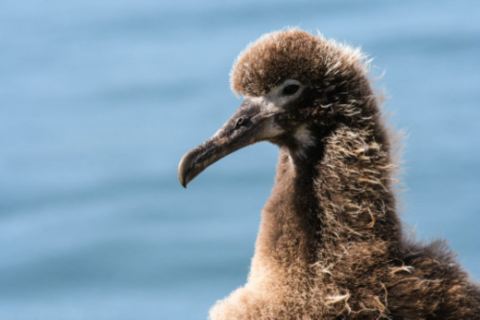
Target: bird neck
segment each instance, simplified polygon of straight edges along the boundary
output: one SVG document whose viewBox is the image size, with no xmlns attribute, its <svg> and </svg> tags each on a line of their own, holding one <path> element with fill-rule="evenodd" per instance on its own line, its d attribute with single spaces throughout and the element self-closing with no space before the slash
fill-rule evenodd
<svg viewBox="0 0 480 320">
<path fill-rule="evenodd" d="M 382 241 L 386 255 L 391 255 L 397 248 L 401 231 L 395 211 L 395 201 L 391 187 L 391 177 L 394 167 L 390 160 L 389 147 L 384 128 L 380 124 L 373 123 L 362 128 L 352 128 L 341 124 L 327 134 L 323 131 L 313 138 L 318 143 L 308 148 L 301 156 L 288 147 L 281 148 L 275 184 L 271 196 L 264 209 L 252 267 L 252 275 L 270 263 L 276 264 L 272 268 L 278 268 L 278 264 L 287 268 L 295 265 L 307 270 L 312 264 L 320 262 L 325 265 L 337 262 L 348 250 L 348 246 L 363 245 L 367 246 Z"/>
</svg>

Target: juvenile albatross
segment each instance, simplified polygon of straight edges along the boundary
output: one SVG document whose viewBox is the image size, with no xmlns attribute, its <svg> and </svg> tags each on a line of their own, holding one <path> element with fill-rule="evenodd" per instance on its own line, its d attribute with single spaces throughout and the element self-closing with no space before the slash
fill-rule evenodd
<svg viewBox="0 0 480 320">
<path fill-rule="evenodd" d="M 233 91 L 244 96 L 244 101 L 226 124 L 211 138 L 185 155 L 179 165 L 179 180 L 184 187 L 208 166 L 236 150 L 260 141 L 268 141 L 279 146 L 280 152 L 276 179 L 272 194 L 262 212 L 262 219 L 247 284 L 211 308 L 210 318 L 214 320 L 257 319 L 480 319 L 480 289 L 469 277 L 442 241 L 424 245 L 405 240 L 402 236 L 401 224 L 397 216 L 392 177 L 396 167 L 391 154 L 390 134 L 383 122 L 379 107 L 380 102 L 372 90 L 368 76 L 368 64 L 359 51 L 299 30 L 288 30 L 265 35 L 239 55 L 231 74 L 231 83 Z"/>
</svg>

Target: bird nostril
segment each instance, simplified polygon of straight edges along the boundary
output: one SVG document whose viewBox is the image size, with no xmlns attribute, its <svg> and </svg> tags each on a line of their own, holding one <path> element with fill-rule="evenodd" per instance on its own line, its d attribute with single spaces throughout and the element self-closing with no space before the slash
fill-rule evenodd
<svg viewBox="0 0 480 320">
<path fill-rule="evenodd" d="M 235 127 L 235 129 L 237 129 L 243 124 L 244 120 L 244 118 L 240 117 L 239 119 L 238 117 Z"/>
</svg>

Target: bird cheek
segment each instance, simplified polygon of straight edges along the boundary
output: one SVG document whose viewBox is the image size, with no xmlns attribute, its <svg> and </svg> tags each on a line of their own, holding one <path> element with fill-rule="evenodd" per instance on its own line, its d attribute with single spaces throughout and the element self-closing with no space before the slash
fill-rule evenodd
<svg viewBox="0 0 480 320">
<path fill-rule="evenodd" d="M 264 126 L 261 134 L 265 140 L 272 139 L 284 133 L 284 129 L 271 118 Z"/>
</svg>

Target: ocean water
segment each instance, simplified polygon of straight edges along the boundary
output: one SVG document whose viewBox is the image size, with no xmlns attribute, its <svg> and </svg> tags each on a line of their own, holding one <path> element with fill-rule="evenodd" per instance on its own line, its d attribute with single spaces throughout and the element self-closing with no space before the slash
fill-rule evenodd
<svg viewBox="0 0 480 320">
<path fill-rule="evenodd" d="M 294 25 L 360 47 L 374 59 L 374 75 L 384 77 L 376 85 L 387 90 L 390 99 L 385 103 L 393 114 L 391 122 L 407 133 L 404 154 L 403 220 L 423 239 L 446 238 L 474 279 L 480 279 L 480 1 L 379 1 L 375 0 L 319 1 L 177 1 L 127 0 L 113 1 L 5 0 L 0 3 L 0 320 L 40 320 L 205 319 L 211 305 L 245 282 L 263 206 L 273 185 L 278 149 L 266 143 L 243 149 L 210 167 L 184 190 L 177 181 L 177 164 L 183 154 L 209 137 L 225 122 L 241 102 L 229 89 L 229 72 L 235 57 L 247 44 L 267 32 Z"/>
</svg>

